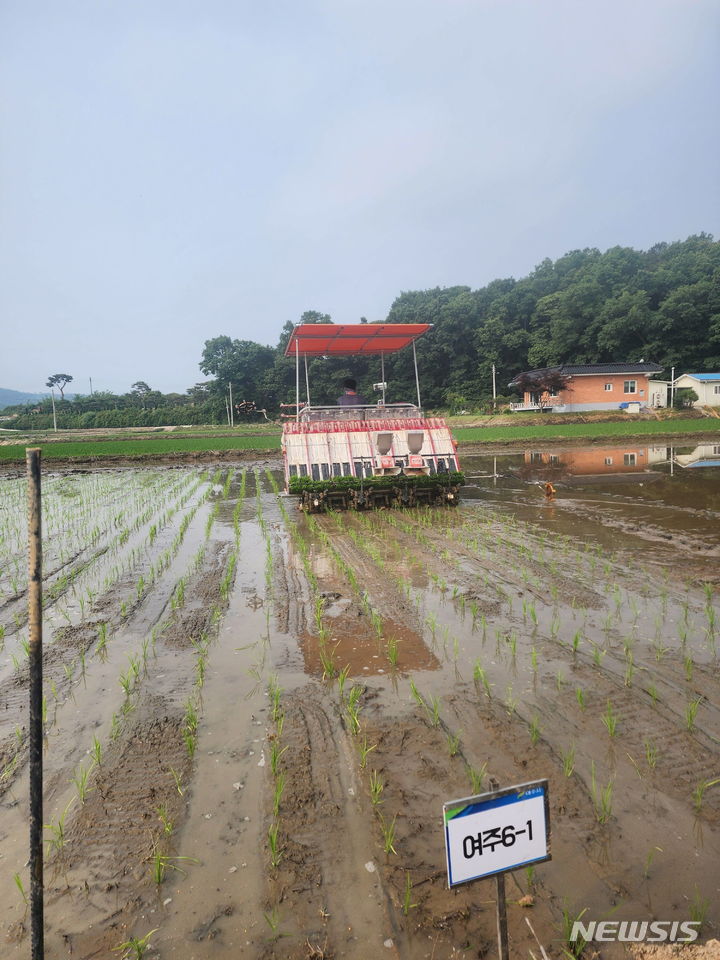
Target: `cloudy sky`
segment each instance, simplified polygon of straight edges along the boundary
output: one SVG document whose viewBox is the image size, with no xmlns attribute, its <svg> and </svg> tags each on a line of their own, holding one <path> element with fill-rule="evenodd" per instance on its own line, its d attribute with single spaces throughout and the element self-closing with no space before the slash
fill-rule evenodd
<svg viewBox="0 0 720 960">
<path fill-rule="evenodd" d="M 221 334 L 275 345 L 282 325 L 310 308 L 330 313 L 335 321 L 382 320 L 400 291 L 457 284 L 479 287 L 496 277 L 525 276 L 540 260 L 578 248 L 629 245 L 640 248 L 702 231 L 720 234 L 718 99 L 720 72 L 720 5 L 711 0 L 235 0 L 2 0 L 0 15 L 0 387 L 36 392 L 54 371 L 74 374 L 73 389 L 126 391 L 138 378 L 163 391 L 182 391 L 202 378 L 198 365 L 205 340 Z"/>
</svg>

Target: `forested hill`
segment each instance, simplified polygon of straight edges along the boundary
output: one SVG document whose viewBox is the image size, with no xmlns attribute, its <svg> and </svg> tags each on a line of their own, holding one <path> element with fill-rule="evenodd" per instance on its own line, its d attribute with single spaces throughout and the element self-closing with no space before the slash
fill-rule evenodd
<svg viewBox="0 0 720 960">
<path fill-rule="evenodd" d="M 417 343 L 424 400 L 431 406 L 460 405 L 490 396 L 492 363 L 496 364 L 498 394 L 508 393 L 507 384 L 521 370 L 561 363 L 623 362 L 642 359 L 661 363 L 668 378 L 673 365 L 680 372 L 720 370 L 720 244 L 704 233 L 680 242 L 657 244 L 646 252 L 617 246 L 602 253 L 596 249 L 575 250 L 555 261 L 545 260 L 525 279 L 499 279 L 476 291 L 466 286 L 402 292 L 392 305 L 387 322 L 432 322 L 435 328 Z M 275 351 L 235 340 L 235 346 L 256 350 L 243 366 L 243 392 L 271 408 L 281 399 L 294 398 L 294 364 L 281 358 L 292 327 L 288 322 Z M 353 373 L 370 400 L 372 382 L 380 379 L 376 363 L 358 358 L 313 360 L 310 373 L 316 400 L 335 402 L 342 376 Z M 391 399 L 413 399 L 414 389 L 410 350 L 385 361 Z M 209 359 L 219 338 L 206 344 L 204 372 L 222 376 L 223 363 Z M 330 320 L 327 316 L 310 311 L 303 319 Z M 265 351 L 260 364 L 257 351 Z"/>
<path fill-rule="evenodd" d="M 422 321 L 436 324 L 434 331 L 418 344 L 418 354 L 423 356 L 423 374 L 434 403 L 439 403 L 443 390 L 472 397 L 489 393 L 492 363 L 497 364 L 499 392 L 521 370 L 561 363 L 595 363 L 645 359 L 663 364 L 669 377 L 671 365 L 677 372 L 720 370 L 720 244 L 704 234 L 676 243 L 661 243 L 644 252 L 618 246 L 603 253 L 595 249 L 573 251 L 554 262 L 546 259 L 527 278 L 496 280 L 478 290 L 461 287 L 402 293 L 394 302 L 387 319 L 396 322 Z"/>
</svg>

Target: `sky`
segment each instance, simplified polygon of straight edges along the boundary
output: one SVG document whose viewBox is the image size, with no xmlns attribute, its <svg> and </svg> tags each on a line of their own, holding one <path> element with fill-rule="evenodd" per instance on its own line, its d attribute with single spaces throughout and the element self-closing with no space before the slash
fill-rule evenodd
<svg viewBox="0 0 720 960">
<path fill-rule="evenodd" d="M 400 292 L 461 284 L 478 289 L 496 277 L 525 276 L 541 261 L 580 248 L 625 245 L 640 249 L 700 232 L 720 233 L 718 93 L 720 89 L 720 5 L 711 0 L 243 0 L 4 0 L 0 6 L 0 387 L 41 393 L 51 373 L 73 374 L 71 390 L 127 392 L 138 379 L 163 392 L 182 392 L 205 378 L 198 369 L 205 340 L 221 335 L 275 345 L 283 325 L 311 309 L 329 313 L 335 322 L 382 321 Z"/>
</svg>

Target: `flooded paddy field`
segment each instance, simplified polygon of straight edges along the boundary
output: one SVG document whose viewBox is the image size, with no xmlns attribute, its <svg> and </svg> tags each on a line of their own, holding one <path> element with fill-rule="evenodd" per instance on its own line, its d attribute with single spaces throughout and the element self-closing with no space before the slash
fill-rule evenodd
<svg viewBox="0 0 720 960">
<path fill-rule="evenodd" d="M 548 778 L 553 860 L 507 876 L 508 910 L 512 955 L 540 954 L 534 933 L 552 957 L 563 956 L 565 924 L 573 919 L 702 920 L 704 939 L 720 933 L 720 710 L 717 651 L 720 617 L 720 447 L 592 447 L 462 457 L 469 484 L 458 509 L 303 515 L 281 494 L 277 465 L 124 469 L 44 477 L 46 938 L 48 956 L 86 958 L 137 954 L 147 936 L 146 956 L 166 958 L 475 958 L 495 954 L 495 884 L 490 879 L 447 890 L 441 804 L 485 789 Z M 0 954 L 27 957 L 27 654 L 24 480 L 0 479 Z M 623 956 L 621 944 L 590 944 L 585 955 Z"/>
</svg>

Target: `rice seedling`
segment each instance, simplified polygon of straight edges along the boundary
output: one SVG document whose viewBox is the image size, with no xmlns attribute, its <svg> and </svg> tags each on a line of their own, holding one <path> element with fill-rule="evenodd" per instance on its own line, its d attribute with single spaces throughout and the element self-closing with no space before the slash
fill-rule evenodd
<svg viewBox="0 0 720 960">
<path fill-rule="evenodd" d="M 116 740 L 120 733 L 120 720 L 117 714 L 113 713 L 111 720 L 110 737 L 112 741 Z"/>
<path fill-rule="evenodd" d="M 182 731 L 182 736 L 189 759 L 193 759 L 196 751 L 197 743 L 197 736 L 196 732 L 186 727 L 184 727 Z"/>
<path fill-rule="evenodd" d="M 647 856 L 646 856 L 643 873 L 643 876 L 645 880 L 649 879 L 650 871 L 651 866 L 654 860 L 656 852 L 663 852 L 661 848 L 656 846 L 651 848 Z"/>
<path fill-rule="evenodd" d="M 608 700 L 605 713 L 601 717 L 602 721 L 612 739 L 616 736 L 618 725 L 618 716 L 614 713 L 612 705 L 610 700 Z"/>
<path fill-rule="evenodd" d="M 122 956 L 119 960 L 142 960 L 149 946 L 150 937 L 160 928 L 155 928 L 147 933 L 144 937 L 140 938 L 133 936 L 116 947 L 112 948 L 113 952 L 123 951 Z"/>
<path fill-rule="evenodd" d="M 352 735 L 357 735 L 360 729 L 359 714 L 361 707 L 359 703 L 359 699 L 362 694 L 362 688 L 355 684 L 350 691 L 346 708 L 346 714 L 348 718 L 350 728 Z"/>
<path fill-rule="evenodd" d="M 647 689 L 647 691 L 653 701 L 653 705 L 657 705 L 659 695 L 657 688 L 654 684 L 650 684 Z"/>
<path fill-rule="evenodd" d="M 382 814 L 378 814 L 383 841 L 384 852 L 389 855 L 391 853 L 398 855 L 394 846 L 395 836 L 395 828 L 397 817 L 397 813 L 393 818 L 393 820 L 389 823 L 385 820 Z"/>
<path fill-rule="evenodd" d="M 686 681 L 690 682 L 692 680 L 694 663 L 693 659 L 691 655 L 687 655 L 683 658 L 683 662 L 685 677 Z"/>
<path fill-rule="evenodd" d="M 158 885 L 162 884 L 165 878 L 167 870 L 171 869 L 185 876 L 187 872 L 177 865 L 181 861 L 185 861 L 195 863 L 199 862 L 194 858 L 183 856 L 178 856 L 172 857 L 166 854 L 161 853 L 156 846 L 153 851 L 151 861 L 151 874 L 154 882 Z"/>
<path fill-rule="evenodd" d="M 270 757 L 270 765 L 273 776 L 277 777 L 280 761 L 284 753 L 288 750 L 288 745 L 280 749 L 279 737 L 279 733 L 277 738 L 273 738 L 270 742 L 270 749 L 269 753 Z"/>
<path fill-rule="evenodd" d="M 99 625 L 98 632 L 98 638 L 95 649 L 96 656 L 97 656 L 101 659 L 105 659 L 107 655 L 107 623 L 104 622 Z"/>
<path fill-rule="evenodd" d="M 689 905 L 690 916 L 692 921 L 699 925 L 698 932 L 700 932 L 706 920 L 710 904 L 710 900 L 701 896 L 698 885 L 695 885 L 693 898 Z"/>
<path fill-rule="evenodd" d="M 531 717 L 530 730 L 530 735 L 531 743 L 534 747 L 540 739 L 540 730 L 539 719 L 536 713 Z"/>
<path fill-rule="evenodd" d="M 321 637 L 318 646 L 320 659 L 323 670 L 322 679 L 333 679 L 338 672 L 334 656 L 337 645 L 329 651 L 324 638 Z"/>
<path fill-rule="evenodd" d="M 190 698 L 186 703 L 186 709 L 184 719 L 185 723 L 185 727 L 193 733 L 197 732 L 199 721 L 197 710 L 193 701 Z"/>
<path fill-rule="evenodd" d="M 338 689 L 341 700 L 344 699 L 344 689 L 347 679 L 349 672 L 350 666 L 348 663 L 338 674 Z"/>
<path fill-rule="evenodd" d="M 181 779 L 179 775 L 172 766 L 169 770 L 173 778 L 175 785 L 177 791 L 180 796 L 184 796 L 184 791 L 182 785 Z"/>
<path fill-rule="evenodd" d="M 271 865 L 273 869 L 277 868 L 282 860 L 283 850 L 280 845 L 278 836 L 279 828 L 279 824 L 276 820 L 268 829 L 268 842 L 270 853 Z"/>
<path fill-rule="evenodd" d="M 431 700 L 430 708 L 428 708 L 428 715 L 432 726 L 437 728 L 440 724 L 439 707 L 439 699 L 434 695 L 432 695 Z"/>
<path fill-rule="evenodd" d="M 468 766 L 466 770 L 471 783 L 472 793 L 475 794 L 479 794 L 483 793 L 484 784 L 487 774 L 487 762 L 483 762 L 479 768 Z"/>
<path fill-rule="evenodd" d="M 408 916 L 411 909 L 415 908 L 419 905 L 412 902 L 412 887 L 410 871 L 405 871 L 405 884 L 402 908 L 404 916 Z"/>
<path fill-rule="evenodd" d="M 88 778 L 92 768 L 88 768 L 80 766 L 76 771 L 71 781 L 75 786 L 78 798 L 81 804 L 84 804 L 88 791 L 89 793 L 88 782 Z"/>
<path fill-rule="evenodd" d="M 704 795 L 707 790 L 720 783 L 720 777 L 712 780 L 703 780 L 698 783 L 692 793 L 693 800 L 696 812 L 701 813 L 704 801 Z"/>
<path fill-rule="evenodd" d="M 591 763 L 591 789 L 593 804 L 595 811 L 596 818 L 599 824 L 606 824 L 612 815 L 612 797 L 614 785 L 614 781 L 612 777 L 604 788 L 598 788 L 596 781 L 596 773 L 594 759 Z"/>
<path fill-rule="evenodd" d="M 533 673 L 537 673 L 538 665 L 538 656 L 537 651 L 535 646 L 533 645 L 530 652 L 531 665 L 531 669 Z"/>
<path fill-rule="evenodd" d="M 456 735 L 449 733 L 447 735 L 447 740 L 449 755 L 451 758 L 456 756 L 458 752 L 462 731 Z"/>
<path fill-rule="evenodd" d="M 383 780 L 376 770 L 373 769 L 370 774 L 369 785 L 371 801 L 373 806 L 377 806 L 382 803 L 382 795 L 384 788 Z"/>
<path fill-rule="evenodd" d="M 571 960 L 579 960 L 583 953 L 587 945 L 588 941 L 580 934 L 575 938 L 573 938 L 573 930 L 576 922 L 580 921 L 587 911 L 587 907 L 583 909 L 577 914 L 571 914 L 567 906 L 563 906 L 562 912 L 563 916 L 562 949 L 564 954 Z"/>
<path fill-rule="evenodd" d="M 626 658 L 626 664 L 624 676 L 624 685 L 628 687 L 632 686 L 632 680 L 635 670 L 634 663 L 634 659 L 632 651 L 628 651 Z"/>
<path fill-rule="evenodd" d="M 122 688 L 126 698 L 129 698 L 132 692 L 132 680 L 131 675 L 129 669 L 127 673 L 121 673 L 119 678 L 119 682 Z"/>
<path fill-rule="evenodd" d="M 264 912 L 263 915 L 273 935 L 273 940 L 277 940 L 279 936 L 278 932 L 280 921 L 279 907 L 276 904 L 271 911 Z"/>
<path fill-rule="evenodd" d="M 27 908 L 29 902 L 22 880 L 19 873 L 14 873 L 14 881 L 20 893 L 24 903 Z"/>
<path fill-rule="evenodd" d="M 573 742 L 566 750 L 561 752 L 561 758 L 563 766 L 563 771 L 566 778 L 569 778 L 574 772 L 576 752 L 576 747 Z"/>
<path fill-rule="evenodd" d="M 157 814 L 163 828 L 163 834 L 168 837 L 172 834 L 174 825 L 172 820 L 170 818 L 167 809 L 167 805 L 163 803 L 159 805 L 156 809 Z"/>
<path fill-rule="evenodd" d="M 480 660 L 476 660 L 473 670 L 473 676 L 475 683 L 481 682 L 487 696 L 489 700 L 491 696 L 490 683 L 486 671 L 481 665 Z"/>
<path fill-rule="evenodd" d="M 65 820 L 67 813 L 75 798 L 73 796 L 56 822 L 51 822 L 50 824 L 44 825 L 44 829 L 50 831 L 50 837 L 48 844 L 47 851 L 48 855 L 52 852 L 62 853 L 66 839 L 65 832 Z"/>
<path fill-rule="evenodd" d="M 702 697 L 698 697 L 689 701 L 685 709 L 685 718 L 687 730 L 690 732 L 694 731 L 696 727 L 696 718 L 699 707 L 702 701 Z"/>
<path fill-rule="evenodd" d="M 398 641 L 394 636 L 388 637 L 387 646 L 387 658 L 394 669 L 397 666 L 398 660 Z"/>
<path fill-rule="evenodd" d="M 360 765 L 361 769 L 365 769 L 367 760 L 367 757 L 372 750 L 376 749 L 377 744 L 370 745 L 368 742 L 367 735 L 364 735 L 362 743 L 359 744 L 360 758 Z"/>
<path fill-rule="evenodd" d="M 279 815 L 279 810 L 286 783 L 286 777 L 285 772 L 281 771 L 276 774 L 273 798 L 273 811 L 276 819 Z"/>
<path fill-rule="evenodd" d="M 275 676 L 270 678 L 268 685 L 268 692 L 271 703 L 271 713 L 272 721 L 275 723 L 280 712 L 280 701 L 282 693 L 282 689 L 277 682 L 277 677 Z"/>
<path fill-rule="evenodd" d="M 658 753 L 657 747 L 649 740 L 644 740 L 646 763 L 651 769 L 655 769 L 656 765 L 657 765 Z"/>
</svg>

